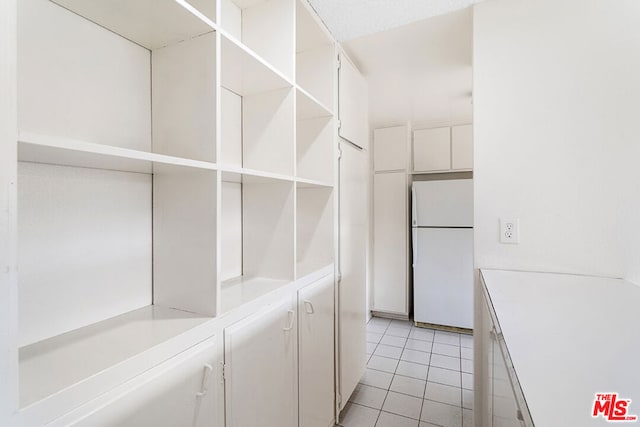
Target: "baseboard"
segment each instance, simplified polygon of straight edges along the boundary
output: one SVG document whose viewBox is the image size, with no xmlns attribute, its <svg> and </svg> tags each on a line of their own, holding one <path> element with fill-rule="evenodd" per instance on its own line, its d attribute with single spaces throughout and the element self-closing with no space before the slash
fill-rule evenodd
<svg viewBox="0 0 640 427">
<path fill-rule="evenodd" d="M 451 326 L 441 325 L 423 322 L 414 322 L 415 326 L 422 328 L 427 328 L 439 330 L 450 332 L 463 333 L 461 334 L 473 335 L 473 329 L 463 328 Z"/>
<path fill-rule="evenodd" d="M 378 317 L 391 319 L 400 320 L 409 320 L 409 317 L 410 318 L 408 314 L 400 314 L 396 313 L 384 312 L 372 310 L 371 313 L 373 317 Z"/>
</svg>

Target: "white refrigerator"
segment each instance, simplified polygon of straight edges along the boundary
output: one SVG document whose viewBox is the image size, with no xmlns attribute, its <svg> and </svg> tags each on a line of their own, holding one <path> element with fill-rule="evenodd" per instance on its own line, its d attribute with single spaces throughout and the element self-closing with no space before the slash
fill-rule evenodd
<svg viewBox="0 0 640 427">
<path fill-rule="evenodd" d="M 471 179 L 456 179 L 454 180 L 428 181 L 413 182 L 412 191 L 412 221 L 414 320 L 418 322 L 471 329 L 473 325 L 473 185 Z"/>
</svg>

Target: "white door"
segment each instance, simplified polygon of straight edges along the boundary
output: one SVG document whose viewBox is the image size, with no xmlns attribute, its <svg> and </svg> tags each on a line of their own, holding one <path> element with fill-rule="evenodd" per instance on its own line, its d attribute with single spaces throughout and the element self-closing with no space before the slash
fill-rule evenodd
<svg viewBox="0 0 640 427">
<path fill-rule="evenodd" d="M 227 427 L 242 427 L 267 426 L 290 427 L 297 426 L 297 403 L 298 399 L 297 380 L 297 333 L 295 305 L 292 298 L 269 307 L 240 321 L 225 329 L 225 394 Z"/>
<path fill-rule="evenodd" d="M 223 426 L 223 408 L 219 403 L 222 396 L 218 391 L 218 368 L 221 361 L 221 345 L 216 345 L 216 338 L 211 338 L 143 374 L 104 396 L 81 407 L 49 424 L 47 426 L 103 427 L 165 427 L 188 426 L 208 427 Z"/>
<path fill-rule="evenodd" d="M 428 323 L 472 329 L 473 325 L 473 229 L 465 228 L 419 228 L 417 232 L 417 239 L 414 243 L 415 258 L 414 263 L 414 318 L 416 322 Z"/>
<path fill-rule="evenodd" d="M 374 178 L 373 200 L 374 204 L 373 212 L 374 228 L 373 238 L 374 242 L 373 267 L 373 311 L 388 312 L 403 315 L 408 315 L 408 285 L 407 274 L 408 270 L 407 241 L 408 228 L 407 203 L 407 180 L 405 172 L 376 174 Z"/>
<path fill-rule="evenodd" d="M 300 427 L 326 427 L 333 425 L 335 396 L 334 377 L 334 278 L 332 274 L 298 291 L 299 337 L 299 411 Z"/>
<path fill-rule="evenodd" d="M 366 282 L 367 243 L 369 210 L 367 196 L 369 173 L 368 153 L 348 143 L 340 142 L 341 149 L 339 189 L 339 269 L 343 277 L 338 285 L 338 345 L 340 410 L 344 407 L 362 376 L 365 369 L 366 345 L 366 317 L 367 305 Z"/>
</svg>

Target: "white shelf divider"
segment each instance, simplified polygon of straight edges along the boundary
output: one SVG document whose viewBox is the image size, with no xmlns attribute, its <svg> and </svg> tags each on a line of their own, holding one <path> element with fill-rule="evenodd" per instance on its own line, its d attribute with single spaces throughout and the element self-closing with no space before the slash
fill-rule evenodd
<svg viewBox="0 0 640 427">
<path fill-rule="evenodd" d="M 146 173 L 152 173 L 154 164 L 169 165 L 209 170 L 216 170 L 218 166 L 214 163 L 194 160 L 140 151 L 77 140 L 69 138 L 38 134 L 27 132 L 20 132 L 18 140 L 18 161 L 53 164 L 69 166 Z"/>
<path fill-rule="evenodd" d="M 302 120 L 314 118 L 329 117 L 333 115 L 332 111 L 316 98 L 298 85 L 296 89 L 297 91 L 297 120 Z"/>
<path fill-rule="evenodd" d="M 258 181 L 262 179 L 293 182 L 295 179 L 293 176 L 268 172 L 264 171 L 238 167 L 234 166 L 220 165 L 219 168 L 222 173 L 222 182 L 243 182 Z"/>
<path fill-rule="evenodd" d="M 298 188 L 333 188 L 334 186 L 333 182 L 301 178 L 297 176 L 296 181 Z"/>
</svg>

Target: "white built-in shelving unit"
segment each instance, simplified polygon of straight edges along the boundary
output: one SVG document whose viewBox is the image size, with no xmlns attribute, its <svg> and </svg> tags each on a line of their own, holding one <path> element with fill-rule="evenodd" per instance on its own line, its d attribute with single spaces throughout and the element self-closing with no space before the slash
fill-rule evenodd
<svg viewBox="0 0 640 427">
<path fill-rule="evenodd" d="M 60 412 L 109 384 L 109 375 L 116 372 L 124 379 L 133 368 L 167 359 L 182 349 L 179 344 L 205 338 L 202 325 L 334 262 L 334 222 L 336 142 L 335 97 L 336 45 L 305 1 L 295 0 L 22 0 L 18 2 L 18 239 L 19 293 L 18 297 L 19 405 L 22 410 L 52 398 Z"/>
</svg>

